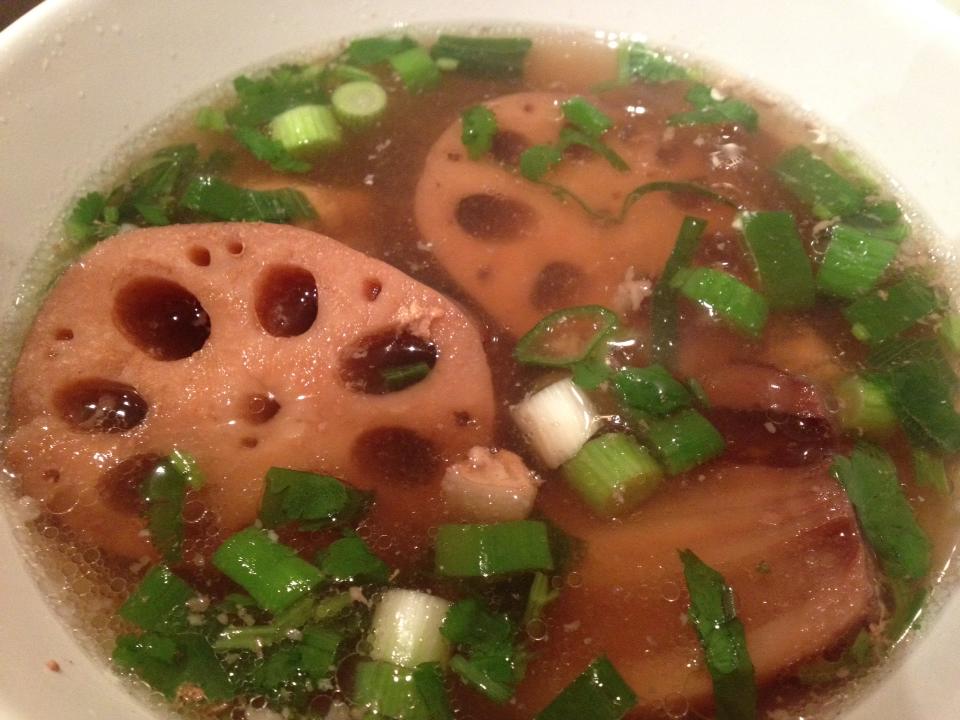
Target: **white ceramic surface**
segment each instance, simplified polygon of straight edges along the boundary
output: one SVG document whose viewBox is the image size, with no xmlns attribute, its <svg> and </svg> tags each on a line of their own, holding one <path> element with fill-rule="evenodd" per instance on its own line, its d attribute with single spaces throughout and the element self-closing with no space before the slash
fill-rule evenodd
<svg viewBox="0 0 960 720">
<path fill-rule="evenodd" d="M 15 283 L 28 258 L 77 188 L 172 106 L 249 66 L 338 37 L 405 23 L 444 21 L 526 21 L 641 33 L 654 42 L 688 50 L 793 99 L 851 139 L 874 164 L 900 183 L 951 247 L 960 247 L 960 122 L 960 19 L 935 3 L 922 0 L 636 0 L 495 0 L 457 4 L 444 0 L 367 1 L 363 0 L 50 0 L 0 34 L 0 308 L 5 314 L 13 302 Z M 89 658 L 49 607 L 25 569 L 6 516 L 0 513 L 0 634 L 4 651 L 0 666 L 0 720 L 45 720 L 155 717 L 127 694 L 101 661 Z M 960 644 L 960 592 L 924 630 L 894 673 L 845 716 L 849 720 L 946 720 L 960 716 L 960 692 L 953 649 Z M 63 671 L 55 674 L 44 668 L 48 659 L 57 659 Z"/>
</svg>

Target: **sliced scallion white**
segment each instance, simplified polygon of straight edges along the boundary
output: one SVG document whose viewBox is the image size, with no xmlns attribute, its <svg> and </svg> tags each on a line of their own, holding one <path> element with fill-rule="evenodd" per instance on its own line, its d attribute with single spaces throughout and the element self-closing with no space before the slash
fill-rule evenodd
<svg viewBox="0 0 960 720">
<path fill-rule="evenodd" d="M 411 668 L 425 662 L 446 662 L 449 654 L 449 646 L 440 629 L 451 602 L 427 593 L 403 589 L 393 589 L 384 593 L 373 614 L 371 637 L 371 658 L 401 666 Z"/>
<path fill-rule="evenodd" d="M 524 399 L 521 403 L 511 408 L 513 419 L 547 467 L 556 468 L 576 455 L 580 449 L 601 426 L 597 411 L 588 396 L 569 378 L 554 383 Z"/>
</svg>

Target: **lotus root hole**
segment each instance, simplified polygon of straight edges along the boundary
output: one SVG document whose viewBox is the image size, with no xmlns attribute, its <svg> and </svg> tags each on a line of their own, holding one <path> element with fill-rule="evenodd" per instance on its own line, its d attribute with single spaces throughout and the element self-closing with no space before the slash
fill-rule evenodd
<svg viewBox="0 0 960 720">
<path fill-rule="evenodd" d="M 521 154 L 530 146 L 529 142 L 522 134 L 509 130 L 501 130 L 496 133 L 493 138 L 491 148 L 491 154 L 499 162 L 509 165 L 518 165 Z"/>
<path fill-rule="evenodd" d="M 162 460 L 161 456 L 155 454 L 147 453 L 132 456 L 105 472 L 98 481 L 98 490 L 105 503 L 115 511 L 131 515 L 140 515 L 144 507 L 141 490 L 143 485 Z"/>
<path fill-rule="evenodd" d="M 355 442 L 352 449 L 353 460 L 366 473 L 376 480 L 406 484 L 420 484 L 432 482 L 438 477 L 443 468 L 442 460 L 434 444 L 413 430 L 401 427 L 382 427 L 369 430 L 360 435 Z"/>
<path fill-rule="evenodd" d="M 126 384 L 99 378 L 91 378 L 77 381 L 58 390 L 54 396 L 54 404 L 61 418 L 74 429 L 92 433 L 122 433 L 135 427 L 143 421 L 149 410 L 148 404 L 134 388 Z"/>
<path fill-rule="evenodd" d="M 561 261 L 555 261 L 544 266 L 539 273 L 532 288 L 530 299 L 532 305 L 539 310 L 545 311 L 569 305 L 582 286 L 584 279 L 584 272 L 577 267 L 569 263 Z"/>
<path fill-rule="evenodd" d="M 281 406 L 274 396 L 270 394 L 255 393 L 248 396 L 245 400 L 242 406 L 245 420 L 254 425 L 260 425 L 269 421 L 279 412 Z"/>
<path fill-rule="evenodd" d="M 178 283 L 163 278 L 145 277 L 132 280 L 118 292 L 114 301 L 114 316 L 117 326 L 134 345 L 155 359 L 165 361 L 184 359 L 202 348 L 211 332 L 210 318 L 198 299 L 189 291 Z"/>
<path fill-rule="evenodd" d="M 259 442 L 257 438 L 248 436 L 241 439 L 240 443 L 242 447 L 249 449 L 253 449 L 257 446 Z"/>
<path fill-rule="evenodd" d="M 369 278 L 364 282 L 363 293 L 364 298 L 371 302 L 377 300 L 382 290 L 382 284 L 380 280 L 376 278 Z"/>
<path fill-rule="evenodd" d="M 211 253 L 206 247 L 200 246 L 193 246 L 188 251 L 188 258 L 195 266 L 206 267 L 211 264 Z"/>
<path fill-rule="evenodd" d="M 480 240 L 495 242 L 515 240 L 530 230 L 536 221 L 536 214 L 529 205 L 521 201 L 498 194 L 480 193 L 462 197 L 457 205 L 455 213 L 457 222 L 466 233 Z"/>
<path fill-rule="evenodd" d="M 260 280 L 255 301 L 255 310 L 260 324 L 266 332 L 275 337 L 291 337 L 300 335 L 309 330 L 318 316 L 318 291 L 314 276 L 307 270 L 294 266 L 276 266 L 266 270 Z"/>
<path fill-rule="evenodd" d="M 46 481 L 50 483 L 56 483 L 60 481 L 61 475 L 60 471 L 56 469 L 46 469 L 42 474 L 42 478 Z"/>
<path fill-rule="evenodd" d="M 228 252 L 233 255 L 237 256 L 241 255 L 244 251 L 245 247 L 241 241 L 237 240 L 231 240 L 226 243 L 226 248 Z"/>
<path fill-rule="evenodd" d="M 56 341 L 69 341 L 74 339 L 74 332 L 69 328 L 60 328 L 55 331 L 54 337 Z"/>
<path fill-rule="evenodd" d="M 351 390 L 368 394 L 380 395 L 403 390 L 424 380 L 434 368 L 439 355 L 437 345 L 405 329 L 390 329 L 365 336 L 343 350 L 340 357 L 340 377 Z"/>
</svg>

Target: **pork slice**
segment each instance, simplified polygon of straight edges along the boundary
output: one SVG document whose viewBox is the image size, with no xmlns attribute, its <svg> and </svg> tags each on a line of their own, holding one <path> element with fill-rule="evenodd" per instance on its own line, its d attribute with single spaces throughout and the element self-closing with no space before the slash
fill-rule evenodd
<svg viewBox="0 0 960 720">
<path fill-rule="evenodd" d="M 704 708 L 711 702 L 712 687 L 695 632 L 686 618 L 688 599 L 677 550 L 689 548 L 722 573 L 735 592 L 738 611 L 746 630 L 747 645 L 761 684 L 769 682 L 799 662 L 823 652 L 874 617 L 878 601 L 873 568 L 849 502 L 824 465 L 793 470 L 754 466 L 714 465 L 698 479 L 691 477 L 669 484 L 629 519 L 618 523 L 599 523 L 548 485 L 541 493 L 545 511 L 568 532 L 585 540 L 586 554 L 576 571 L 580 581 L 565 589 L 549 612 L 549 636 L 522 687 L 520 699 L 524 714 L 541 708 L 599 654 L 606 653 L 642 701 L 641 717 L 667 704 Z"/>
<path fill-rule="evenodd" d="M 10 436 L 6 443 L 7 464 L 25 490 L 86 540 L 125 557 L 155 556 L 138 510 L 136 486 L 150 460 L 176 448 L 195 454 L 207 481 L 197 500 L 209 540 L 199 548 L 208 551 L 224 535 L 250 524 L 258 513 L 266 470 L 280 466 L 333 474 L 360 488 L 376 490 L 386 510 L 416 525 L 417 508 L 437 497 L 444 464 L 474 446 L 490 444 L 494 413 L 490 374 L 477 328 L 457 305 L 394 268 L 310 231 L 267 224 L 210 224 L 133 231 L 105 241 L 68 270 L 44 302 L 13 376 Z M 436 348 L 436 362 L 425 379 L 405 389 L 380 395 L 364 391 L 345 370 L 353 359 L 396 334 Z M 174 305 L 179 343 L 165 348 L 158 304 L 169 301 L 171 283 L 201 306 Z M 108 408 L 106 425 L 82 410 L 93 392 L 95 407 Z M 315 284 L 316 317 L 311 322 L 310 297 Z"/>
<path fill-rule="evenodd" d="M 504 96 L 485 103 L 496 115 L 499 131 L 492 155 L 478 161 L 469 160 L 461 140 L 461 122 L 454 122 L 430 149 L 416 190 L 415 209 L 418 228 L 448 272 L 508 330 L 521 335 L 547 313 L 561 307 L 592 303 L 614 305 L 628 269 L 633 268 L 631 277 L 658 277 L 671 251 L 686 210 L 666 193 L 646 195 L 631 209 L 625 223 L 608 226 L 591 217 L 573 201 L 558 199 L 548 187 L 527 180 L 515 170 L 516 157 L 526 146 L 555 143 L 565 122 L 559 105 L 570 96 L 555 93 L 531 92 Z M 623 173 L 595 154 L 576 152 L 550 172 L 548 179 L 575 192 L 595 209 L 617 215 L 625 196 L 636 186 L 655 180 L 693 180 L 709 173 L 709 159 L 692 147 L 667 164 L 657 157 L 664 129 L 657 122 L 640 117 L 630 119 L 631 133 L 608 132 L 604 139 L 631 167 Z M 729 227 L 733 211 L 714 203 L 695 209 L 714 229 Z"/>
</svg>

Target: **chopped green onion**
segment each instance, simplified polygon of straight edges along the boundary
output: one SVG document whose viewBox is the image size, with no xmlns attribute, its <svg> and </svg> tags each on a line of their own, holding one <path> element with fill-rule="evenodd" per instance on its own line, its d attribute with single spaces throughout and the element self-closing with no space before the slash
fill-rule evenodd
<svg viewBox="0 0 960 720">
<path fill-rule="evenodd" d="M 186 618 L 186 602 L 196 596 L 196 592 L 185 582 L 169 570 L 168 566 L 160 564 L 152 568 L 119 609 L 119 615 L 124 619 L 150 631 L 182 625 Z"/>
<path fill-rule="evenodd" d="M 666 468 L 668 474 L 675 475 L 686 471 L 715 457 L 725 450 L 725 442 L 723 438 L 710 422 L 695 410 L 687 409 L 662 419 L 650 421 L 647 425 L 645 437 Z"/>
<path fill-rule="evenodd" d="M 195 125 L 197 129 L 218 132 L 225 132 L 228 125 L 225 113 L 223 110 L 209 106 L 200 108 L 197 112 L 195 118 Z"/>
<path fill-rule="evenodd" d="M 301 156 L 309 156 L 333 150 L 341 145 L 343 137 L 342 130 L 330 106 L 326 105 L 303 105 L 289 109 L 273 118 L 269 125 L 271 135 L 288 152 Z M 342 86 L 338 91 L 355 83 Z M 365 83 L 364 87 L 374 84 Z"/>
<path fill-rule="evenodd" d="M 286 148 L 281 140 L 274 137 L 269 137 L 258 129 L 244 126 L 233 128 L 233 136 L 257 159 L 267 163 L 276 171 L 286 173 L 305 173 L 312 168 L 311 164 L 300 158 L 294 156 L 293 151 Z"/>
<path fill-rule="evenodd" d="M 550 576 L 542 572 L 538 571 L 534 573 L 521 623 L 522 627 L 528 627 L 529 623 L 541 620 L 544 611 L 547 606 L 559 597 L 560 589 L 552 587 Z"/>
<path fill-rule="evenodd" d="M 897 428 L 897 418 L 881 385 L 859 376 L 854 375 L 847 378 L 838 385 L 835 392 L 839 407 L 839 419 L 841 427 L 846 430 L 852 430 L 864 435 L 882 438 L 888 436 Z"/>
<path fill-rule="evenodd" d="M 244 627 L 229 627 L 223 630 L 215 639 L 213 643 L 213 649 L 217 652 L 227 652 L 233 650 L 242 650 L 257 651 L 279 642 L 283 637 L 282 631 L 273 624 Z"/>
<path fill-rule="evenodd" d="M 266 473 L 266 484 L 259 517 L 265 527 L 274 527 L 296 521 L 302 530 L 318 530 L 337 524 L 348 524 L 354 522 L 364 512 L 369 501 L 369 495 L 354 489 L 335 478 L 303 471 L 273 467 Z"/>
<path fill-rule="evenodd" d="M 680 271 L 674 278 L 673 283 L 680 293 L 704 307 L 711 316 L 717 316 L 739 330 L 753 336 L 759 336 L 765 325 L 769 311 L 766 300 L 761 295 L 729 273 L 711 268 L 700 267 Z"/>
<path fill-rule="evenodd" d="M 939 449 L 948 453 L 960 452 L 960 417 L 952 403 L 955 378 L 951 377 L 953 384 L 944 378 L 943 369 L 932 362 L 917 362 L 898 366 L 871 378 L 883 387 L 903 428 L 912 441 L 920 445 Z"/>
<path fill-rule="evenodd" d="M 787 188 L 799 199 L 811 207 L 815 216 L 821 219 L 828 219 L 850 215 L 858 212 L 863 209 L 866 192 L 836 172 L 822 160 L 811 153 L 809 149 L 799 146 L 785 153 L 777 162 L 776 173 Z"/>
<path fill-rule="evenodd" d="M 139 636 L 125 635 L 118 637 L 112 658 L 117 667 L 135 672 L 147 683 L 170 699 L 174 697 L 179 687 L 186 682 L 202 688 L 206 699 L 213 701 L 226 700 L 236 695 L 229 676 L 220 664 L 206 640 L 197 633 L 184 633 L 171 637 L 149 632 Z"/>
<path fill-rule="evenodd" d="M 906 278 L 898 283 L 865 296 L 853 303 L 844 310 L 844 315 L 851 324 L 854 336 L 861 341 L 872 343 L 895 337 L 938 309 L 941 305 L 936 293 L 916 278 Z"/>
<path fill-rule="evenodd" d="M 359 81 L 378 83 L 378 79 L 376 75 L 360 68 L 347 64 L 339 63 L 335 63 L 327 66 L 325 70 L 336 82 L 345 83 L 349 83 Z"/>
<path fill-rule="evenodd" d="M 794 310 L 812 307 L 815 300 L 815 286 L 810 262 L 798 232 L 793 216 L 786 212 L 750 212 L 741 215 L 744 236 L 758 270 L 762 290 L 772 310 Z"/>
<path fill-rule="evenodd" d="M 284 610 L 319 584 L 323 576 L 317 568 L 298 557 L 293 549 L 269 539 L 265 532 L 250 527 L 230 537 L 213 554 L 213 563 L 218 569 L 243 588 L 266 610 L 276 613 Z"/>
<path fill-rule="evenodd" d="M 432 720 L 454 720 L 454 715 L 450 707 L 449 700 L 444 682 L 444 676 L 443 669 L 439 663 L 433 662 L 419 664 L 413 671 L 414 684 L 428 716 Z"/>
<path fill-rule="evenodd" d="M 595 106 L 582 97 L 576 96 L 562 103 L 561 109 L 566 121 L 578 128 L 589 137 L 598 138 L 614 126 L 612 119 Z"/>
<path fill-rule="evenodd" d="M 618 371 L 613 377 L 613 385 L 622 404 L 631 409 L 646 414 L 664 416 L 692 405 L 693 397 L 687 388 L 677 380 L 661 365 L 656 364 L 641 368 L 626 367 Z"/>
<path fill-rule="evenodd" d="M 653 288 L 651 316 L 651 347 L 653 358 L 658 362 L 666 365 L 670 364 L 676 349 L 677 335 L 677 316 L 676 291 L 673 283 L 677 274 L 689 266 L 698 248 L 701 236 L 707 225 L 707 221 L 687 215 L 683 221 L 673 249 L 665 265 L 663 272 Z"/>
<path fill-rule="evenodd" d="M 549 170 L 563 159 L 563 154 L 561 150 L 551 145 L 535 145 L 526 149 L 521 155 L 519 161 L 520 172 L 523 177 L 534 182 L 539 182 L 546 175 Z"/>
<path fill-rule="evenodd" d="M 341 85 L 331 94 L 331 102 L 333 113 L 342 124 L 353 129 L 363 129 L 371 125 L 382 116 L 386 109 L 388 100 L 386 92 L 378 83 L 370 80 L 354 80 Z"/>
<path fill-rule="evenodd" d="M 289 188 L 275 190 L 257 191 L 237 186 L 210 175 L 203 175 L 194 178 L 186 189 L 180 203 L 184 207 L 216 220 L 286 223 L 301 219 L 314 219 L 317 213 L 306 198 L 300 191 Z"/>
<path fill-rule="evenodd" d="M 195 461 L 193 457 L 176 450 L 175 454 L 163 459 L 154 469 L 142 487 L 141 493 L 146 506 L 147 525 L 151 542 L 166 561 L 174 563 L 180 561 L 184 536 L 183 517 L 182 513 L 188 485 L 192 486 L 196 483 L 202 484 L 202 478 L 197 473 Z"/>
<path fill-rule="evenodd" d="M 525 657 L 516 644 L 516 629 L 507 616 L 491 612 L 473 597 L 455 603 L 448 612 L 442 627 L 443 634 L 458 651 L 451 660 L 450 666 L 463 682 L 477 690 L 493 701 L 501 704 L 509 701 L 525 672 Z"/>
<path fill-rule="evenodd" d="M 190 489 L 197 490 L 201 489 L 205 483 L 205 479 L 194 456 L 178 449 L 174 449 L 166 460 L 172 468 L 183 476 Z"/>
<path fill-rule="evenodd" d="M 449 648 L 446 638 L 441 632 L 441 627 L 451 605 L 449 601 L 428 593 L 403 589 L 391 589 L 384 593 L 374 610 L 370 639 L 371 646 L 370 655 L 374 660 L 382 661 L 405 667 L 412 668 L 424 662 L 446 662 L 449 654 Z"/>
<path fill-rule="evenodd" d="M 701 383 L 695 378 L 689 378 L 686 383 L 692 396 L 694 397 L 697 403 L 703 407 L 710 407 L 711 403 L 709 398 Z"/>
<path fill-rule="evenodd" d="M 914 364 L 922 364 L 938 376 L 940 386 L 952 389 L 957 386 L 957 379 L 940 343 L 933 338 L 898 337 L 888 339 L 870 346 L 867 363 L 870 368 L 877 371 L 884 372 Z"/>
<path fill-rule="evenodd" d="M 951 352 L 955 354 L 960 354 L 960 314 L 954 313 L 949 313 L 942 319 L 938 332 L 939 335 Z"/>
<path fill-rule="evenodd" d="M 680 552 L 685 580 L 690 597 L 689 618 L 701 641 L 708 669 L 712 677 L 717 720 L 753 720 L 757 715 L 757 692 L 754 667 L 748 653 L 743 624 L 737 616 L 732 591 L 720 573 L 707 565 L 689 549 Z"/>
<path fill-rule="evenodd" d="M 915 481 L 918 486 L 931 487 L 944 495 L 949 495 L 951 486 L 947 474 L 944 459 L 922 448 L 913 448 L 912 455 Z"/>
<path fill-rule="evenodd" d="M 496 117 L 490 109 L 482 105 L 475 105 L 464 110 L 461 114 L 461 121 L 462 125 L 461 140 L 468 151 L 469 157 L 473 160 L 477 160 L 488 153 L 492 147 L 494 138 L 498 130 Z"/>
<path fill-rule="evenodd" d="M 529 38 L 513 37 L 469 37 L 441 34 L 431 50 L 432 57 L 457 61 L 456 70 L 465 74 L 488 78 L 514 78 L 522 75 L 526 56 L 532 46 L 532 42 Z"/>
<path fill-rule="evenodd" d="M 620 720 L 636 705 L 637 697 L 605 656 L 601 656 L 592 662 L 584 672 L 561 692 L 545 709 L 535 716 L 536 720 Z"/>
<path fill-rule="evenodd" d="M 392 56 L 388 59 L 391 65 L 409 92 L 418 93 L 435 88 L 440 83 L 441 77 L 439 70 L 427 51 L 421 47 L 414 47 Z"/>
<path fill-rule="evenodd" d="M 344 54 L 346 61 L 353 65 L 365 67 L 383 62 L 395 55 L 418 46 L 415 40 L 407 36 L 397 37 L 379 36 L 377 37 L 362 38 L 351 41 Z"/>
<path fill-rule="evenodd" d="M 837 456 L 829 469 L 845 490 L 854 508 L 866 539 L 874 550 L 885 573 L 893 579 L 922 579 L 930 568 L 931 543 L 917 522 L 898 479 L 896 467 L 888 454 L 877 447 L 861 441 L 849 457 Z"/>
<path fill-rule="evenodd" d="M 415 670 L 399 667 L 386 662 L 364 661 L 357 664 L 354 677 L 353 706 L 363 711 L 365 718 L 384 718 L 388 720 L 434 720 L 426 706 L 415 681 Z"/>
<path fill-rule="evenodd" d="M 346 612 L 353 605 L 354 600 L 349 592 L 343 592 L 338 594 L 325 597 L 315 603 L 313 613 L 313 619 L 319 623 L 323 623 L 339 619 L 344 616 Z"/>
<path fill-rule="evenodd" d="M 647 450 L 629 435 L 610 433 L 596 438 L 585 444 L 578 454 L 563 465 L 563 473 L 567 481 L 593 510 L 602 516 L 613 517 L 628 514 L 659 488 L 663 471 Z"/>
<path fill-rule="evenodd" d="M 399 391 L 416 384 L 428 376 L 432 368 L 428 363 L 421 361 L 416 363 L 382 368 L 380 372 L 385 387 L 391 392 Z"/>
<path fill-rule="evenodd" d="M 546 524 L 539 521 L 521 520 L 493 524 L 465 525 L 440 525 L 435 542 L 435 566 L 438 573 L 450 577 L 487 577 L 538 570 L 548 571 L 554 568 L 548 532 Z"/>
<path fill-rule="evenodd" d="M 897 254 L 898 246 L 894 243 L 876 237 L 871 233 L 846 224 L 832 227 L 830 243 L 827 247 L 817 279 L 817 287 L 821 292 L 848 300 L 852 300 L 866 293 L 876 285 Z"/>
<path fill-rule="evenodd" d="M 550 367 L 567 367 L 586 358 L 595 347 L 618 326 L 618 317 L 613 311 L 598 305 L 590 305 L 562 309 L 550 314 L 541 320 L 517 342 L 513 355 L 520 363 Z"/>
<path fill-rule="evenodd" d="M 389 579 L 390 571 L 388 566 L 372 552 L 365 542 L 360 537 L 352 536 L 337 540 L 318 554 L 317 564 L 323 574 L 335 582 L 357 582 L 379 584 L 386 584 Z"/>
<path fill-rule="evenodd" d="M 756 110 L 747 103 L 733 98 L 717 97 L 717 91 L 703 84 L 697 83 L 691 87 L 685 98 L 695 109 L 671 115 L 666 122 L 673 126 L 686 126 L 706 124 L 739 125 L 752 132 L 756 130 L 758 125 L 758 116 Z"/>
<path fill-rule="evenodd" d="M 459 60 L 447 57 L 436 57 L 435 60 L 437 67 L 443 72 L 452 72 L 457 70 L 459 66 Z"/>
<path fill-rule="evenodd" d="M 600 426 L 599 416 L 590 398 L 570 378 L 556 382 L 538 391 L 510 409 L 514 421 L 547 467 L 554 468 L 573 457 Z"/>
</svg>

